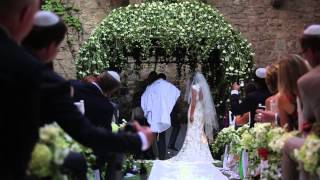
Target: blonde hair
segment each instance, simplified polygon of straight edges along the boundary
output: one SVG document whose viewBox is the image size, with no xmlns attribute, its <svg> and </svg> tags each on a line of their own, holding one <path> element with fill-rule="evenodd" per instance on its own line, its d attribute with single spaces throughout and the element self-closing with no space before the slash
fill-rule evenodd
<svg viewBox="0 0 320 180">
<path fill-rule="evenodd" d="M 265 80 L 268 88 L 271 93 L 276 93 L 278 90 L 278 77 L 279 63 L 277 62 L 278 63 L 273 63 L 268 66 L 266 70 L 266 76 Z"/>
<path fill-rule="evenodd" d="M 299 78 L 310 70 L 310 66 L 308 62 L 304 59 L 298 55 L 294 54 L 290 54 L 292 55 L 289 55 L 284 59 L 279 62 L 278 81 L 278 91 L 283 93 L 284 92 L 289 93 L 293 95 L 297 95 L 298 94 L 297 85 L 297 81 Z"/>
</svg>

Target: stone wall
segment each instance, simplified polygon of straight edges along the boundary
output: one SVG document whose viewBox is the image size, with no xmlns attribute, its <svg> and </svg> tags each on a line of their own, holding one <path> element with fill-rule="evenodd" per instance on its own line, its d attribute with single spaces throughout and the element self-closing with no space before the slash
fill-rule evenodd
<svg viewBox="0 0 320 180">
<path fill-rule="evenodd" d="M 298 42 L 299 36 L 306 25 L 313 23 L 320 23 L 320 0 L 281 0 L 285 3 L 280 9 L 276 9 L 271 6 L 271 0 L 207 0 L 208 3 L 218 8 L 225 17 L 227 21 L 231 23 L 235 29 L 239 30 L 253 45 L 256 54 L 255 59 L 257 66 L 264 66 L 269 63 L 280 59 L 283 54 L 288 53 L 299 53 L 299 44 Z M 65 77 L 69 79 L 75 77 L 75 72 L 74 59 L 82 42 L 88 38 L 95 27 L 108 13 L 113 8 L 129 4 L 129 0 L 68 0 L 74 3 L 80 10 L 80 19 L 83 24 L 84 32 L 72 39 L 76 39 L 71 47 L 64 42 L 57 59 L 61 60 L 55 63 L 56 70 Z M 175 77 L 175 71 L 169 71 L 169 77 Z M 130 3 L 138 3 L 142 0 L 130 0 Z"/>
<path fill-rule="evenodd" d="M 320 0 L 281 0 L 284 2 L 283 6 L 278 9 L 273 8 L 271 5 L 271 0 L 209 0 L 208 2 L 212 5 L 218 8 L 228 21 L 232 24 L 234 28 L 240 31 L 253 45 L 256 54 L 255 59 L 257 66 L 263 66 L 273 61 L 279 60 L 283 54 L 290 53 L 299 53 L 300 49 L 298 39 L 305 26 L 314 23 L 320 23 Z"/>
</svg>

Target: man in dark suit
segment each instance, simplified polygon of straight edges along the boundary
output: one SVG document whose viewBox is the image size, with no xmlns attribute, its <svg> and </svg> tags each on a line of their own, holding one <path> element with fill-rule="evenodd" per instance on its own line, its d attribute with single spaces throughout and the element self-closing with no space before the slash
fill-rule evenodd
<svg viewBox="0 0 320 180">
<path fill-rule="evenodd" d="M 110 100 L 111 95 L 119 89 L 121 84 L 120 78 L 119 74 L 113 71 L 105 71 L 96 78 L 91 82 L 72 81 L 71 84 L 74 88 L 74 92 L 73 97 L 76 102 L 83 100 L 84 102 L 85 115 L 95 126 L 103 128 L 110 132 L 112 131 L 111 125 L 113 117 L 115 110 L 114 106 Z M 117 176 L 112 173 L 117 171 L 116 166 L 117 164 L 121 163 L 122 157 L 120 154 L 100 152 L 96 152 L 97 156 L 96 166 L 98 166 L 94 168 L 100 169 L 104 167 L 107 161 L 107 175 L 106 179 L 111 179 L 111 176 Z"/>
<path fill-rule="evenodd" d="M 20 179 L 24 176 L 30 157 L 33 147 L 37 140 L 38 132 L 40 101 L 40 97 L 41 73 L 42 65 L 34 59 L 19 46 L 20 42 L 28 33 L 32 26 L 33 16 L 37 10 L 39 4 L 38 0 L 0 0 L 0 85 L 1 83 L 0 94 L 1 103 L 0 112 L 0 118 L 1 122 L 0 129 L 1 144 L 0 161 L 4 163 L 0 171 L 1 179 Z"/>
<path fill-rule="evenodd" d="M 99 75 L 92 83 L 86 83 L 79 81 L 72 81 L 71 84 L 74 89 L 74 93 L 73 97 L 75 101 L 84 100 L 85 114 L 95 126 L 104 128 L 111 131 L 111 122 L 115 109 L 109 98 L 113 93 L 118 90 L 121 84 L 120 77 L 116 72 L 112 71 L 106 71 Z"/>
<path fill-rule="evenodd" d="M 114 134 L 102 129 L 98 128 L 93 125 L 85 118 L 82 115 L 74 105 L 70 94 L 71 90 L 70 82 L 65 80 L 49 68 L 41 72 L 39 76 L 41 83 L 39 106 L 40 113 L 37 113 L 41 120 L 37 121 L 37 126 L 35 126 L 35 134 L 31 137 L 33 141 L 29 146 L 33 147 L 38 138 L 37 130 L 41 125 L 51 123 L 55 121 L 73 138 L 84 145 L 92 148 L 96 152 L 139 152 L 148 148 L 153 139 L 153 136 L 149 128 L 140 126 L 135 124 L 138 133 Z M 54 31 L 46 31 L 49 29 L 40 26 L 50 26 L 60 22 L 60 19 L 54 14 L 47 12 L 38 12 L 35 17 L 35 27 L 28 36 L 33 41 L 39 42 L 38 46 L 29 46 L 36 58 L 45 63 L 48 60 L 52 60 L 56 54 L 61 41 L 57 41 L 56 39 L 43 39 L 43 37 L 57 37 L 50 33 L 56 32 Z M 36 21 L 39 18 L 43 20 Z M 32 123 L 31 119 L 28 123 Z M 31 150 L 28 155 L 30 157 Z M 22 151 L 25 148 L 21 147 Z M 13 156 L 11 158 L 16 156 L 16 154 Z M 29 159 L 26 162 L 27 165 Z M 12 162 L 9 159 L 8 162 Z M 23 173 L 25 172 L 25 166 Z"/>
<path fill-rule="evenodd" d="M 254 123 L 254 117 L 259 104 L 264 105 L 265 103 L 266 98 L 270 96 L 271 95 L 267 88 L 265 81 L 265 74 L 261 68 L 261 70 L 257 69 L 255 77 L 255 81 L 256 89 L 246 94 L 244 99 L 243 99 L 242 103 L 239 103 L 240 97 L 239 92 L 240 86 L 236 83 L 233 84 L 231 94 L 230 100 L 231 102 L 231 110 L 233 114 L 233 115 L 237 116 L 238 115 L 243 115 L 248 112 L 250 112 L 250 116 L 251 120 L 250 127 L 253 127 Z"/>
</svg>

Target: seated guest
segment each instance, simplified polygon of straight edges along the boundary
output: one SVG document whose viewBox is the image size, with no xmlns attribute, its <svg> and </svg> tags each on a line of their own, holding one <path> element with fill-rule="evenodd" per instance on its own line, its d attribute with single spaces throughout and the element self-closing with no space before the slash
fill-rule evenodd
<svg viewBox="0 0 320 180">
<path fill-rule="evenodd" d="M 280 127 L 285 127 L 286 126 L 289 131 L 298 129 L 298 122 L 297 103 L 296 99 L 298 94 L 297 84 L 297 80 L 303 75 L 309 71 L 309 63 L 297 55 L 288 55 L 287 57 L 279 62 L 278 82 L 279 96 L 278 100 L 278 104 L 280 119 Z"/>
<path fill-rule="evenodd" d="M 255 116 L 256 110 L 259 104 L 264 104 L 266 99 L 266 98 L 270 96 L 270 92 L 268 90 L 264 79 L 265 77 L 265 69 L 263 68 L 258 68 L 255 72 L 254 81 L 256 86 L 255 90 L 248 93 L 243 100 L 242 103 L 239 103 L 240 98 L 239 91 L 240 87 L 237 83 L 233 84 L 231 94 L 230 101 L 231 99 L 231 110 L 233 114 L 234 115 L 238 116 L 236 115 L 247 116 L 249 120 L 249 113 L 247 112 L 250 112 L 250 117 L 251 121 L 250 123 L 250 127 L 253 127 L 254 123 L 254 120 L 253 122 Z"/>
<path fill-rule="evenodd" d="M 305 123 L 301 129 L 307 134 L 312 128 L 314 122 L 320 122 L 320 94 L 318 93 L 320 89 L 320 51 L 320 25 L 312 25 L 307 27 L 304 31 L 300 41 L 301 48 L 303 52 L 303 57 L 307 59 L 313 69 L 298 79 L 298 84 L 299 93 L 303 106 L 302 110 Z M 293 154 L 294 150 L 298 149 L 302 146 L 304 142 L 304 138 L 295 137 L 290 139 L 285 143 L 283 152 L 282 163 L 282 180 L 312 180 L 319 179 L 307 173 L 302 169 L 298 170 L 298 164 Z"/>
<path fill-rule="evenodd" d="M 42 79 L 43 79 L 41 95 L 41 118 L 42 122 L 39 123 L 40 126 L 55 121 L 72 137 L 84 145 L 92 148 L 96 152 L 140 152 L 141 150 L 146 150 L 153 138 L 152 134 L 149 128 L 145 127 L 140 127 L 137 123 L 136 126 L 138 133 L 128 134 L 113 134 L 110 132 L 95 127 L 91 124 L 80 113 L 73 104 L 70 94 L 70 83 L 66 81 L 54 72 L 51 70 L 43 71 Z M 41 11 L 36 14 L 34 23 L 35 25 L 23 44 L 31 51 L 34 56 L 44 63 L 50 63 L 54 58 L 57 53 L 58 48 L 66 32 L 65 26 L 58 16 L 50 12 Z"/>
</svg>

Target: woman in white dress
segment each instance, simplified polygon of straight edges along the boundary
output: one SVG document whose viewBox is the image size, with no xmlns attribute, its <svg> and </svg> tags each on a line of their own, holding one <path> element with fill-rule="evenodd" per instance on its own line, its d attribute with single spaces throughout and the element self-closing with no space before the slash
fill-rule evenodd
<svg viewBox="0 0 320 180">
<path fill-rule="evenodd" d="M 216 112 L 209 87 L 205 78 L 201 73 L 198 72 L 193 75 L 192 80 L 188 83 L 186 91 L 185 100 L 189 103 L 188 118 L 188 125 L 186 137 L 183 145 L 179 153 L 173 158 L 163 161 L 155 161 L 148 180 L 193 180 L 197 179 L 206 180 L 223 180 L 227 179 L 213 164 L 213 159 L 210 152 L 208 142 L 212 141 L 213 137 L 213 130 L 218 128 L 218 122 Z"/>
</svg>

